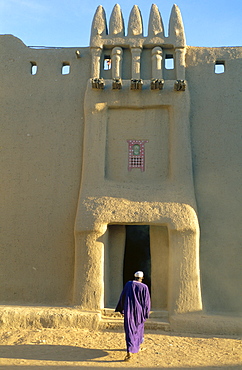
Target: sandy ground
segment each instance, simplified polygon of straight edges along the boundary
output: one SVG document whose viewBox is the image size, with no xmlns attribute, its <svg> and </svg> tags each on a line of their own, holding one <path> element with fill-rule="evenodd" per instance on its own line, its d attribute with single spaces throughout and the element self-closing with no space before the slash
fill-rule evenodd
<svg viewBox="0 0 242 370">
<path fill-rule="evenodd" d="M 242 338 L 236 337 L 191 335 L 189 334 L 177 334 L 168 332 L 150 331 L 145 331 L 145 340 L 140 352 L 132 357 L 130 362 L 123 362 L 126 353 L 123 331 L 93 331 L 81 329 L 44 329 L 40 330 L 22 330 L 0 331 L 0 369 L 13 369 L 24 370 L 45 369 L 49 370 L 87 368 L 95 369 L 106 368 L 140 368 L 153 369 L 158 368 L 173 369 L 242 369 Z"/>
</svg>

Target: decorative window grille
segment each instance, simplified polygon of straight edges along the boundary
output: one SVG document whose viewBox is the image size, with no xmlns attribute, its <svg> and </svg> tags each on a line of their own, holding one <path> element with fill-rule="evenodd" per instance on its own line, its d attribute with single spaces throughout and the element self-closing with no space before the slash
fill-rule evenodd
<svg viewBox="0 0 242 370">
<path fill-rule="evenodd" d="M 145 143 L 149 142 L 147 140 L 127 140 L 128 144 L 129 155 L 128 158 L 128 169 L 130 172 L 132 168 L 140 168 L 142 172 L 145 171 Z"/>
</svg>

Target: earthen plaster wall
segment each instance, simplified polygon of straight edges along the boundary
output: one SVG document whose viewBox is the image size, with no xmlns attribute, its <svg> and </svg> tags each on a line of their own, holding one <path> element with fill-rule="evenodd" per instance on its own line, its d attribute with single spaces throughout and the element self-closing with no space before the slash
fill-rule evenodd
<svg viewBox="0 0 242 370">
<path fill-rule="evenodd" d="M 0 287 L 0 303 L 14 303 L 71 304 L 74 272 L 74 228 L 81 177 L 84 110 L 84 96 L 90 73 L 91 58 L 89 48 L 76 48 L 37 50 L 28 48 L 19 40 L 11 36 L 1 36 L 0 46 L 1 140 L 1 184 L 0 192 L 1 196 Z M 195 190 L 201 234 L 200 244 L 202 295 L 204 308 L 209 312 L 241 313 L 242 301 L 240 289 L 242 280 L 241 257 L 241 169 L 242 165 L 241 144 L 242 124 L 241 85 L 242 48 L 203 48 L 187 47 L 186 62 L 186 79 L 189 85 L 191 103 L 190 110 L 191 136 Z M 225 74 L 215 74 L 213 68 L 217 59 L 225 62 Z M 61 75 L 62 63 L 70 63 L 70 75 Z M 111 178 L 120 176 L 115 165 L 108 173 Z M 140 77 L 147 79 L 151 78 L 143 64 Z M 31 75 L 31 61 L 38 65 L 37 75 Z M 116 114 L 117 124 L 122 124 L 122 117 Z M 80 50 L 81 57 L 77 59 L 76 50 Z M 144 54 L 144 61 L 148 60 L 147 50 Z"/>
<path fill-rule="evenodd" d="M 241 209 L 242 157 L 241 149 L 242 127 L 242 107 L 241 103 L 242 93 L 242 77 L 240 72 L 242 65 L 242 48 L 199 48 L 189 47 L 187 51 L 186 64 L 187 62 L 186 77 L 189 82 L 191 101 L 191 128 L 195 187 L 201 235 L 200 256 L 201 277 L 204 306 L 210 311 L 232 311 L 237 312 L 241 311 L 242 303 L 240 288 L 242 280 L 241 257 Z M 214 68 L 215 61 L 223 61 L 225 66 L 225 72 L 220 74 L 214 74 Z"/>
<path fill-rule="evenodd" d="M 74 236 L 73 227 L 75 219 L 80 182 L 82 157 L 83 103 L 86 82 L 89 75 L 89 48 L 82 49 L 82 59 L 76 59 L 75 49 L 57 49 L 41 50 L 29 49 L 18 39 L 11 36 L 1 36 L 1 45 L 1 152 L 1 268 L 1 302 L 64 304 L 71 302 L 72 292 L 74 253 Z M 71 64 L 71 74 L 61 75 L 63 61 Z M 35 62 L 38 67 L 37 75 L 31 75 L 31 62 Z"/>
</svg>

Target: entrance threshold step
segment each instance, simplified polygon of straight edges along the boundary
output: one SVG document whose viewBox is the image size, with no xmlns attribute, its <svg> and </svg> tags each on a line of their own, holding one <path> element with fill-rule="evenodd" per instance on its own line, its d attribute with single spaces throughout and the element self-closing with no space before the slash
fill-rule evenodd
<svg viewBox="0 0 242 370">
<path fill-rule="evenodd" d="M 110 308 L 106 308 L 102 310 L 102 317 L 100 321 L 99 326 L 100 329 L 104 329 L 123 330 L 123 318 L 121 314 L 114 311 L 115 310 Z M 170 324 L 168 320 L 168 315 L 167 311 L 152 311 L 151 310 L 149 319 L 145 322 L 145 327 L 146 329 L 155 330 L 170 331 Z"/>
<path fill-rule="evenodd" d="M 145 327 L 146 329 L 155 330 L 169 331 L 171 330 L 169 322 L 164 320 L 165 319 L 153 319 L 149 318 L 145 323 Z"/>
<path fill-rule="evenodd" d="M 159 319 L 163 318 L 166 320 L 168 320 L 168 311 L 162 310 L 151 310 L 150 313 L 149 318 L 152 319 Z M 122 318 L 122 315 L 118 312 L 114 312 L 116 311 L 112 308 L 104 308 L 101 313 L 102 315 L 102 317 L 113 317 Z"/>
<path fill-rule="evenodd" d="M 99 323 L 99 329 L 103 329 L 103 330 L 107 329 L 118 330 L 123 330 L 123 319 L 119 318 L 102 318 Z M 170 325 L 167 321 L 159 319 L 148 319 L 145 323 L 145 329 L 153 330 L 170 331 Z"/>
</svg>

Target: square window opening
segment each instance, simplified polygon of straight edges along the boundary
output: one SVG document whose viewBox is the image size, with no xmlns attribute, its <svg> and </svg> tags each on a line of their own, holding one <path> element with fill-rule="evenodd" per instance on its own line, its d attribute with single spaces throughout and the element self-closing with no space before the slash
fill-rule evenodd
<svg viewBox="0 0 242 370">
<path fill-rule="evenodd" d="M 225 62 L 223 61 L 216 61 L 215 64 L 214 70 L 215 74 L 220 74 L 225 72 Z"/>
<path fill-rule="evenodd" d="M 62 75 L 65 75 L 70 74 L 70 64 L 66 63 L 63 63 L 62 68 Z"/>
<path fill-rule="evenodd" d="M 170 70 L 174 69 L 174 58 L 173 54 L 166 54 L 165 59 L 165 69 L 170 69 Z"/>
</svg>

